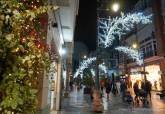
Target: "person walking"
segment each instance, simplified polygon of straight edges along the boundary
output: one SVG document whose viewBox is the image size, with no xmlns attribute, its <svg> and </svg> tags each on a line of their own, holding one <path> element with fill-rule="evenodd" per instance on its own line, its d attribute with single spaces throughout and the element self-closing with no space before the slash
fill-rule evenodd
<svg viewBox="0 0 165 114">
<path fill-rule="evenodd" d="M 118 91 L 117 90 L 117 86 L 115 81 L 112 85 L 112 93 L 115 95 L 117 95 Z"/>
<path fill-rule="evenodd" d="M 104 81 L 106 80 L 101 80 L 100 83 L 101 95 L 101 97 L 103 97 L 104 91 L 105 82 Z"/>
<path fill-rule="evenodd" d="M 139 84 L 138 86 L 139 82 L 137 81 L 136 81 L 133 86 L 134 91 L 135 95 L 135 100 L 138 104 L 139 102 L 139 98 L 138 100 L 139 96 Z"/>
<path fill-rule="evenodd" d="M 154 84 L 155 90 L 157 90 L 157 81 L 155 79 Z"/>
<path fill-rule="evenodd" d="M 152 85 L 150 81 L 146 80 L 146 85 L 145 83 L 147 96 L 149 95 L 151 101 L 151 93 Z"/>
<path fill-rule="evenodd" d="M 111 82 L 109 81 L 107 81 L 106 85 L 106 89 L 107 99 L 109 99 L 109 94 L 111 90 Z"/>
<path fill-rule="evenodd" d="M 71 80 L 69 83 L 70 87 L 70 91 L 73 91 L 73 82 Z"/>
<path fill-rule="evenodd" d="M 122 96 L 122 100 L 124 101 L 125 94 L 127 90 L 127 86 L 125 81 L 121 81 L 120 88 L 120 92 Z"/>
<path fill-rule="evenodd" d="M 119 96 L 120 94 L 120 85 L 121 85 L 120 81 L 117 81 L 116 83 L 118 94 Z"/>
</svg>

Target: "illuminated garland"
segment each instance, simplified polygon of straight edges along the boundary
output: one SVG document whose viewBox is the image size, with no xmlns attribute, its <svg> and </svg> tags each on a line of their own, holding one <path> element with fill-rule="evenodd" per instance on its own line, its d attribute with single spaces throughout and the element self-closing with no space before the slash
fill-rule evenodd
<svg viewBox="0 0 165 114">
<path fill-rule="evenodd" d="M 132 28 L 133 28 L 135 23 L 147 24 L 151 22 L 151 15 L 146 16 L 142 13 L 136 13 L 124 15 L 122 12 L 121 17 L 117 17 L 112 19 L 110 18 L 108 19 L 104 18 L 100 18 L 98 24 L 99 24 L 98 28 L 99 30 L 98 35 L 99 41 L 99 45 L 103 45 L 104 48 L 105 46 L 105 48 L 110 46 L 116 38 L 119 38 L 120 39 L 122 35 L 126 34 L 129 30 L 130 32 Z"/>
<path fill-rule="evenodd" d="M 104 73 L 107 73 L 107 68 L 104 64 L 100 64 L 99 67 L 100 70 L 104 71 Z"/>
<path fill-rule="evenodd" d="M 74 76 L 74 77 L 78 77 L 77 76 L 82 74 L 84 70 L 84 69 L 88 68 L 89 65 L 94 61 L 96 61 L 96 57 L 92 57 L 94 58 L 90 58 L 86 60 L 85 60 L 82 62 L 81 63 Z M 100 64 L 99 67 L 100 70 L 104 71 L 104 73 L 107 73 L 107 68 L 104 64 Z M 91 72 L 94 77 L 95 75 L 95 71 L 92 69 L 91 68 Z M 81 77 L 82 77 L 82 76 L 81 75 Z"/>
<path fill-rule="evenodd" d="M 99 42 L 98 40 L 99 45 L 103 45 L 104 48 L 111 46 L 115 38 L 119 38 L 120 41 L 121 37 L 121 36 L 125 34 L 133 28 L 135 23 L 147 24 L 151 22 L 151 15 L 146 16 L 142 13 L 136 13 L 124 15 L 122 12 L 121 17 L 117 17 L 112 19 L 111 18 L 107 19 L 103 18 L 99 18 L 99 20 L 98 25 L 99 23 L 98 30 L 98 34 Z M 128 47 L 124 47 L 120 46 L 120 47 L 115 48 L 116 50 L 121 51 L 127 54 L 128 54 L 128 56 L 136 60 L 137 64 L 139 65 L 143 64 L 142 55 L 142 53 L 140 53 L 136 50 L 132 49 Z M 86 60 L 85 60 L 81 63 L 74 76 L 77 77 L 80 73 L 81 75 L 83 71 L 86 67 L 87 69 L 89 65 L 90 64 L 97 59 L 95 58 L 90 58 Z M 100 66 L 99 64 L 99 69 L 103 70 L 106 74 L 107 70 L 105 66 L 101 64 Z M 95 73 L 92 70 L 93 74 Z"/>
<path fill-rule="evenodd" d="M 94 76 L 96 75 L 94 69 L 89 70 L 91 71 L 93 77 Z"/>
<path fill-rule="evenodd" d="M 131 58 L 135 60 L 138 65 L 142 65 L 143 63 L 143 56 L 142 52 L 140 52 L 137 50 L 133 49 L 129 47 L 119 46 L 120 47 L 116 47 L 115 49 L 122 52 L 126 54 Z"/>
<path fill-rule="evenodd" d="M 74 75 L 74 77 L 76 77 L 81 74 L 83 73 L 84 69 L 88 68 L 88 67 L 92 62 L 96 60 L 96 57 L 92 57 L 94 58 L 88 58 L 88 59 L 81 62 L 79 67 Z"/>
</svg>

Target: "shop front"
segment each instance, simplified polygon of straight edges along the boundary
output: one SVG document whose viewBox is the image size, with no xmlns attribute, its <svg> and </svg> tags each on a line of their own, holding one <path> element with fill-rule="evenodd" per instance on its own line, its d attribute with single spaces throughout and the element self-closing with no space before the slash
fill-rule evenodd
<svg viewBox="0 0 165 114">
<path fill-rule="evenodd" d="M 152 90 L 162 90 L 162 83 L 160 71 L 160 67 L 159 64 L 151 64 L 153 65 L 149 65 L 145 66 L 146 75 L 146 79 L 151 82 L 152 86 Z M 143 69 L 142 67 L 138 67 L 134 68 L 130 68 L 130 80 L 132 84 L 133 87 L 133 84 L 137 81 L 141 82 L 139 84 L 140 87 L 141 85 L 141 83 L 144 79 L 144 74 L 143 74 L 139 72 L 144 70 Z"/>
</svg>

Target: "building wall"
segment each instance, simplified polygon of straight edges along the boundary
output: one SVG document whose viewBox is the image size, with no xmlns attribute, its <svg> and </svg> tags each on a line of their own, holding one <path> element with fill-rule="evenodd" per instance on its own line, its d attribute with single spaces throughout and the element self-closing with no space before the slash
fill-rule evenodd
<svg viewBox="0 0 165 114">
<path fill-rule="evenodd" d="M 62 33 L 61 28 L 59 16 L 59 11 L 53 12 L 55 11 L 51 11 L 50 13 L 49 11 L 49 23 L 48 27 L 49 25 L 48 30 L 48 35 L 47 33 L 48 41 L 47 39 L 48 44 L 51 44 L 53 40 L 57 53 L 58 54 L 59 54 L 59 50 L 62 49 L 62 45 L 64 44 L 64 40 L 61 31 Z"/>
<path fill-rule="evenodd" d="M 58 11 L 54 12 L 49 12 L 49 19 L 50 25 L 49 34 L 49 38 L 48 42 L 52 44 L 53 41 L 54 47 L 53 45 L 55 51 L 54 52 L 56 60 L 56 70 L 57 70 L 55 79 L 54 103 L 53 110 L 60 110 L 61 104 L 62 90 L 63 84 L 62 79 L 65 77 L 66 77 L 68 83 L 69 81 L 69 77 L 67 77 L 71 74 L 72 68 L 72 62 L 73 44 L 73 40 L 74 32 L 76 17 L 78 10 L 79 4 L 79 0 L 49 0 L 51 4 L 54 4 L 59 6 L 59 7 Z M 66 53 L 64 55 L 61 53 L 59 52 L 63 49 L 61 48 L 65 48 Z M 66 76 L 62 73 L 65 71 L 66 72 L 65 74 Z M 55 26 L 52 26 L 53 25 Z M 67 86 L 67 83 L 66 84 Z"/>
<path fill-rule="evenodd" d="M 155 81 L 158 85 L 158 90 L 165 89 L 163 86 L 164 86 L 165 82 L 165 77 L 164 79 L 165 71 L 164 73 L 165 66 L 164 57 L 162 57 L 163 53 L 165 53 L 165 52 L 162 42 L 164 42 L 163 38 L 164 36 L 162 35 L 161 28 L 164 24 L 159 19 L 161 18 L 161 14 L 165 15 L 164 14 L 164 0 L 161 0 L 162 4 L 161 4 L 163 12 L 159 14 L 157 13 L 161 12 L 156 9 L 161 7 L 159 6 L 157 6 L 157 2 L 156 0 L 154 5 L 151 1 L 143 0 L 139 0 L 139 2 L 135 5 L 136 11 L 144 11 L 145 14 L 153 13 L 153 21 L 151 24 L 143 26 L 139 25 L 137 27 L 137 35 L 136 33 L 129 36 L 126 39 L 127 44 L 130 46 L 137 40 L 138 40 L 139 47 L 144 53 L 145 61 L 144 59 L 145 67 L 146 71 L 150 74 L 146 75 L 148 76 L 148 80 L 152 81 L 152 84 L 154 87 Z M 136 64 L 132 64 L 133 62 L 133 61 L 123 60 L 120 61 L 123 61 L 123 63 L 120 65 L 122 69 L 124 65 L 124 62 L 125 61 L 127 61 L 127 64 L 126 62 L 130 76 L 132 76 L 133 80 L 140 80 L 144 78 L 144 75 L 138 73 L 138 71 L 137 70 L 136 75 L 131 73 L 132 68 L 133 69 L 144 70 L 141 68 L 139 69 Z M 128 64 L 128 63 L 132 62 L 131 64 Z M 149 3 L 147 4 L 144 3 Z"/>
</svg>

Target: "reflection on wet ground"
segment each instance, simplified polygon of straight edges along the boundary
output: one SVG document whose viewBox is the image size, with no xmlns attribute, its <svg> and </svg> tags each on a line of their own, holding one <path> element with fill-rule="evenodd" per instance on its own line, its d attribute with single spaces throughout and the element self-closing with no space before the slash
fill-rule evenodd
<svg viewBox="0 0 165 114">
<path fill-rule="evenodd" d="M 104 107 L 104 111 L 101 113 L 99 114 L 165 114 L 165 100 L 160 100 L 159 95 L 158 97 L 154 91 L 152 94 L 152 98 L 148 105 L 144 105 L 141 103 L 135 105 L 124 103 L 122 102 L 120 94 L 115 96 L 111 94 L 108 100 L 105 94 L 102 98 L 103 105 Z M 92 112 L 92 102 L 89 95 L 84 95 L 82 90 L 80 91 L 75 91 L 71 92 L 69 98 L 67 98 L 63 99 L 62 106 L 62 110 L 58 112 L 53 111 L 51 114 L 95 114 L 95 112 Z"/>
</svg>

